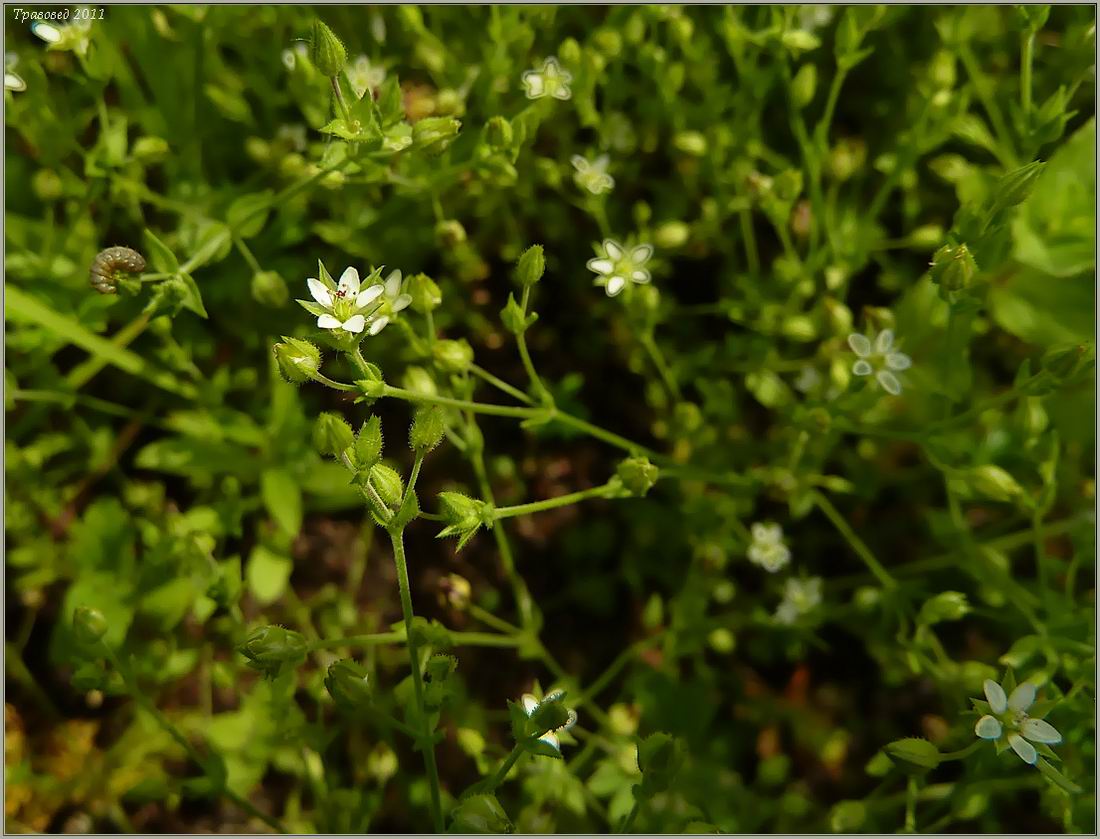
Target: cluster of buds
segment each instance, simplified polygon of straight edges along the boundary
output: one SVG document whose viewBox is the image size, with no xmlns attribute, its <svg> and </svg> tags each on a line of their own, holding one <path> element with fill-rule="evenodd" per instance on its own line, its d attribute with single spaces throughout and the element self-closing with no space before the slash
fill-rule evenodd
<svg viewBox="0 0 1100 839">
<path fill-rule="evenodd" d="M 457 535 L 459 539 L 457 550 L 461 550 L 481 527 L 491 528 L 495 520 L 494 511 L 491 505 L 483 501 L 471 498 L 461 493 L 448 491 L 439 494 L 442 510 L 447 526 L 437 534 L 437 539 Z"/>
</svg>

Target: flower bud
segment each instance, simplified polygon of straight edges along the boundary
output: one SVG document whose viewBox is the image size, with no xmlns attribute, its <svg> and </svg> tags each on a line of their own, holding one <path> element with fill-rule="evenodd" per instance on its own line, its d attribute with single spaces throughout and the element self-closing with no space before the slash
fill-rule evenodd
<svg viewBox="0 0 1100 839">
<path fill-rule="evenodd" d="M 343 43 L 325 23 L 318 19 L 313 22 L 309 44 L 309 57 L 311 62 L 323 76 L 334 77 L 340 74 L 346 64 L 347 54 Z"/>
<path fill-rule="evenodd" d="M 1009 473 L 1000 467 L 991 464 L 987 464 L 963 471 L 961 476 L 971 491 L 980 496 L 996 501 L 1009 502 L 1014 500 L 1023 494 L 1023 489 Z"/>
<path fill-rule="evenodd" d="M 440 370 L 447 373 L 461 373 L 468 369 L 473 360 L 473 350 L 465 339 L 459 340 L 444 340 L 436 341 L 432 350 L 435 363 Z"/>
<path fill-rule="evenodd" d="M 532 286 L 539 281 L 545 270 L 545 260 L 543 246 L 535 244 L 525 250 L 518 261 L 515 274 L 516 280 L 521 286 L 527 287 Z"/>
<path fill-rule="evenodd" d="M 866 161 L 866 146 L 861 140 L 843 139 L 830 151 L 828 159 L 828 168 L 833 177 L 838 181 L 846 181 L 863 168 Z"/>
<path fill-rule="evenodd" d="M 637 456 L 624 459 L 617 466 L 616 474 L 622 483 L 623 487 L 634 497 L 643 497 L 657 481 L 659 476 L 659 470 L 643 456 Z"/>
<path fill-rule="evenodd" d="M 32 188 L 36 196 L 43 202 L 53 201 L 61 197 L 63 193 L 63 182 L 56 172 L 51 169 L 40 169 L 35 174 L 32 180 Z"/>
<path fill-rule="evenodd" d="M 686 154 L 696 157 L 704 156 L 707 150 L 707 141 L 705 137 L 701 132 L 695 131 L 683 131 L 676 134 L 673 138 L 673 146 L 680 151 Z"/>
<path fill-rule="evenodd" d="M 595 32 L 592 37 L 592 41 L 597 50 L 603 55 L 610 58 L 618 56 L 622 50 L 622 38 L 620 34 L 616 29 L 608 28 L 601 28 Z"/>
<path fill-rule="evenodd" d="M 329 667 L 324 681 L 326 688 L 338 706 L 344 710 L 353 712 L 372 703 L 372 692 L 369 682 L 369 675 L 363 666 L 350 659 L 344 659 L 332 663 Z"/>
<path fill-rule="evenodd" d="M 462 799 L 451 813 L 451 824 L 448 832 L 462 834 L 512 834 L 515 829 L 496 797 L 490 794 L 479 794 Z"/>
<path fill-rule="evenodd" d="M 911 775 L 922 775 L 935 768 L 939 765 L 941 759 L 938 749 L 930 742 L 917 738 L 905 738 L 892 742 L 883 749 L 888 756 L 901 771 Z"/>
<path fill-rule="evenodd" d="M 367 475 L 367 481 L 387 509 L 384 511 L 376 509 L 378 503 L 373 499 L 373 494 L 368 493 L 368 498 L 371 502 L 373 511 L 381 521 L 387 522 L 400 506 L 404 493 L 403 481 L 400 475 L 392 468 L 381 463 L 377 463 L 369 468 Z"/>
<path fill-rule="evenodd" d="M 921 607 L 918 618 L 919 622 L 929 626 L 940 622 L 961 620 L 971 610 L 965 594 L 954 591 L 945 591 L 927 600 Z"/>
<path fill-rule="evenodd" d="M 485 138 L 488 145 L 495 150 L 502 151 L 511 149 L 515 137 L 511 123 L 505 118 L 499 115 L 491 118 L 485 126 Z"/>
<path fill-rule="evenodd" d="M 669 789 L 684 760 L 684 749 L 679 740 L 663 732 L 656 732 L 639 743 L 637 753 L 638 766 L 644 776 L 637 794 L 641 797 L 646 798 Z"/>
<path fill-rule="evenodd" d="M 820 44 L 820 39 L 811 32 L 801 29 L 792 29 L 783 33 L 781 37 L 781 43 L 790 51 L 795 54 L 816 49 Z"/>
<path fill-rule="evenodd" d="M 473 536 L 482 525 L 491 526 L 493 520 L 492 509 L 484 502 L 470 498 L 460 492 L 440 492 L 441 511 L 447 523 L 446 527 L 438 533 L 436 538 L 443 538 L 454 535 L 459 537 L 458 550 L 462 548 Z"/>
<path fill-rule="evenodd" d="M 660 249 L 676 249 L 686 244 L 690 237 L 690 227 L 682 221 L 670 221 L 660 224 L 653 233 L 654 244 Z"/>
<path fill-rule="evenodd" d="M 356 380 L 355 384 L 366 399 L 372 401 L 385 395 L 387 384 L 379 377 L 377 378 L 367 378 Z"/>
<path fill-rule="evenodd" d="M 413 127 L 412 139 L 414 147 L 434 152 L 442 152 L 454 137 L 458 134 L 461 127 L 461 122 L 453 117 L 429 117 L 417 121 Z"/>
<path fill-rule="evenodd" d="M 435 225 L 434 234 L 438 242 L 447 247 L 452 248 L 466 241 L 467 235 L 465 230 L 461 223 L 456 220 L 442 220 Z"/>
<path fill-rule="evenodd" d="M 273 348 L 280 372 L 286 380 L 292 383 L 300 383 L 314 378 L 320 368 L 321 356 L 319 349 L 313 344 L 307 341 L 283 336 L 283 341 L 275 344 Z"/>
<path fill-rule="evenodd" d="M 933 258 L 930 270 L 930 277 L 932 281 L 948 291 L 959 291 L 968 288 L 979 269 L 965 243 L 956 246 L 946 245 L 937 250 Z"/>
<path fill-rule="evenodd" d="M 561 43 L 557 51 L 557 55 L 561 63 L 567 67 L 574 67 L 581 61 L 581 47 L 575 38 L 571 37 L 567 37 Z"/>
<path fill-rule="evenodd" d="M 286 282 L 276 271 L 261 271 L 254 274 L 251 281 L 251 292 L 253 299 L 262 304 L 274 307 L 284 306 L 289 301 L 289 292 Z"/>
<path fill-rule="evenodd" d="M 165 139 L 155 136 L 144 136 L 137 139 L 132 146 L 131 152 L 134 158 L 145 164 L 158 162 L 164 159 L 170 152 L 169 144 Z"/>
<path fill-rule="evenodd" d="M 1095 359 L 1095 347 L 1091 344 L 1082 344 L 1065 347 L 1058 347 L 1047 351 L 1041 359 L 1041 368 L 1059 383 L 1064 383 L 1073 379 L 1083 372 L 1091 368 Z"/>
<path fill-rule="evenodd" d="M 815 65 L 808 63 L 801 67 L 791 82 L 791 97 L 795 106 L 800 109 L 806 107 L 813 99 L 816 88 L 816 69 Z"/>
<path fill-rule="evenodd" d="M 339 456 L 353 444 L 355 438 L 351 426 L 339 415 L 329 412 L 323 412 L 318 416 L 313 429 L 313 439 L 314 445 L 321 454 Z"/>
<path fill-rule="evenodd" d="M 446 427 L 446 421 L 443 409 L 437 405 L 420 407 L 416 412 L 410 430 L 409 437 L 410 447 L 418 454 L 423 455 L 435 448 L 443 438 Z"/>
<path fill-rule="evenodd" d="M 507 305 L 500 312 L 502 324 L 510 333 L 518 335 L 523 333 L 537 318 L 537 314 L 526 315 L 521 307 L 512 294 L 509 294 Z"/>
<path fill-rule="evenodd" d="M 249 636 L 237 649 L 248 659 L 249 666 L 259 671 L 269 678 L 276 678 L 285 666 L 295 667 L 305 660 L 308 650 L 306 639 L 299 633 L 274 624 L 257 628 Z"/>
<path fill-rule="evenodd" d="M 87 606 L 80 606 L 75 609 L 73 615 L 73 633 L 78 643 L 84 646 L 93 646 L 103 638 L 109 627 L 106 619 L 101 611 Z"/>
<path fill-rule="evenodd" d="M 1026 165 L 1004 175 L 994 189 L 993 202 L 993 212 L 1020 204 L 1029 197 L 1047 163 L 1040 161 L 1034 161 Z"/>
<path fill-rule="evenodd" d="M 406 291 L 411 297 L 411 308 L 421 314 L 425 314 L 439 307 L 442 301 L 442 296 L 440 288 L 433 280 L 423 273 L 418 273 L 407 280 Z"/>
</svg>

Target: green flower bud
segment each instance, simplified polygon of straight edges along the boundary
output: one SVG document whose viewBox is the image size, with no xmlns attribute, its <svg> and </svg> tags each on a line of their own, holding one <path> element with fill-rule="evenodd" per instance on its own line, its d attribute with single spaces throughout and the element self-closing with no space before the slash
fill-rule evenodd
<svg viewBox="0 0 1100 839">
<path fill-rule="evenodd" d="M 369 674 L 363 666 L 350 659 L 344 659 L 332 663 L 329 667 L 324 681 L 326 688 L 339 708 L 352 713 L 372 703 L 372 692 L 369 682 Z"/>
<path fill-rule="evenodd" d="M 43 202 L 51 202 L 61 197 L 63 193 L 63 182 L 56 172 L 51 169 L 40 169 L 35 174 L 32 180 L 32 188 L 36 196 Z"/>
<path fill-rule="evenodd" d="M 654 244 L 660 249 L 675 249 L 683 246 L 689 240 L 691 231 L 688 225 L 680 221 L 669 221 L 661 224 L 654 230 L 653 237 Z"/>
<path fill-rule="evenodd" d="M 791 95 L 794 105 L 800 109 L 805 107 L 813 100 L 816 87 L 816 67 L 812 64 L 805 64 L 799 70 L 791 82 Z"/>
<path fill-rule="evenodd" d="M 318 19 L 313 22 L 309 43 L 310 47 L 309 56 L 311 62 L 323 76 L 334 77 L 340 74 L 346 64 L 347 56 L 346 50 L 342 42 L 326 24 Z"/>
<path fill-rule="evenodd" d="M 502 309 L 500 314 L 502 323 L 509 332 L 518 335 L 526 331 L 537 319 L 537 314 L 525 315 L 522 308 L 510 292 L 506 306 Z"/>
<path fill-rule="evenodd" d="M 707 141 L 705 136 L 701 132 L 695 131 L 683 131 L 676 134 L 673 138 L 673 146 L 680 151 L 691 156 L 700 157 L 706 153 L 707 149 Z"/>
<path fill-rule="evenodd" d="M 960 291 L 969 287 L 978 271 L 978 267 L 965 243 L 957 246 L 945 245 L 934 254 L 930 271 L 930 277 L 932 281 L 948 291 Z"/>
<path fill-rule="evenodd" d="M 1047 351 L 1041 359 L 1041 368 L 1059 383 L 1063 383 L 1073 380 L 1083 372 L 1091 370 L 1095 360 L 1095 346 L 1091 344 L 1082 344 L 1065 347 L 1058 347 Z"/>
<path fill-rule="evenodd" d="M 783 335 L 795 341 L 806 342 L 814 340 L 817 336 L 817 328 L 812 318 L 806 315 L 793 315 L 784 319 L 780 329 Z"/>
<path fill-rule="evenodd" d="M 321 359 L 320 351 L 315 345 L 307 341 L 283 336 L 283 341 L 275 344 L 273 349 L 280 372 L 285 379 L 292 383 L 299 383 L 313 379 L 319 370 Z"/>
<path fill-rule="evenodd" d="M 971 610 L 965 594 L 953 591 L 945 591 L 927 600 L 920 609 L 918 620 L 924 624 L 930 626 L 940 622 L 961 620 Z"/>
<path fill-rule="evenodd" d="M 434 234 L 437 240 L 444 246 L 452 248 L 466 241 L 467 237 L 466 231 L 460 222 L 453 220 L 444 220 L 437 223 L 434 229 Z"/>
<path fill-rule="evenodd" d="M 137 139 L 132 146 L 132 154 L 134 158 L 145 164 L 160 162 L 170 153 L 169 143 L 164 139 L 156 136 L 144 136 Z"/>
<path fill-rule="evenodd" d="M 990 464 L 963 471 L 960 476 L 974 494 L 996 501 L 1010 502 L 1023 495 L 1023 489 L 1009 473 L 1000 467 Z"/>
<path fill-rule="evenodd" d="M 380 463 L 376 463 L 368 469 L 367 480 L 374 493 L 368 495 L 373 510 L 378 518 L 386 523 L 398 509 L 404 497 L 404 490 L 403 481 L 399 473 L 390 467 Z M 373 497 L 375 493 L 385 506 L 385 511 L 376 509 L 377 503 Z"/>
<path fill-rule="evenodd" d="M 592 37 L 592 41 L 597 50 L 606 57 L 613 58 L 619 55 L 622 50 L 623 45 L 621 36 L 616 29 L 606 28 L 601 28 L 595 32 Z"/>
<path fill-rule="evenodd" d="M 1040 161 L 1034 161 L 1026 165 L 1004 175 L 995 188 L 993 198 L 993 212 L 1020 204 L 1029 197 L 1047 163 Z"/>
<path fill-rule="evenodd" d="M 382 421 L 375 417 L 367 417 L 355 440 L 355 463 L 361 468 L 367 468 L 382 460 Z"/>
<path fill-rule="evenodd" d="M 438 394 L 438 390 L 434 381 L 430 373 L 422 367 L 416 366 L 411 366 L 405 370 L 402 380 L 402 386 L 406 389 L 416 393 L 430 396 Z"/>
<path fill-rule="evenodd" d="M 866 162 L 866 145 L 860 140 L 842 139 L 830 151 L 827 163 L 830 172 L 836 180 L 842 182 L 847 180 L 862 169 Z"/>
<path fill-rule="evenodd" d="M 505 118 L 499 115 L 491 118 L 485 126 L 485 138 L 488 145 L 495 150 L 502 151 L 511 149 L 515 137 L 511 123 Z"/>
<path fill-rule="evenodd" d="M 639 743 L 637 751 L 638 766 L 643 775 L 642 784 L 634 789 L 638 798 L 648 798 L 655 794 L 666 791 L 670 788 L 684 760 L 685 755 L 682 743 L 676 738 L 662 732 L 656 732 Z"/>
<path fill-rule="evenodd" d="M 106 619 L 101 611 L 87 606 L 80 606 L 75 609 L 73 615 L 73 632 L 77 642 L 83 646 L 93 646 L 103 638 L 109 627 Z"/>
<path fill-rule="evenodd" d="M 461 121 L 452 117 L 427 117 L 416 122 L 413 127 L 412 139 L 415 148 L 437 152 L 442 152 L 458 133 L 461 127 Z"/>
<path fill-rule="evenodd" d="M 794 201 L 801 195 L 803 188 L 803 173 L 799 170 L 788 169 L 774 177 L 772 185 L 774 193 L 779 200 L 789 203 Z"/>
<path fill-rule="evenodd" d="M 484 502 L 476 500 L 457 492 L 443 492 L 438 495 L 441 505 L 441 511 L 447 523 L 446 527 L 438 533 L 436 538 L 443 538 L 454 535 L 460 537 L 456 550 L 460 550 L 475 534 L 481 526 L 491 526 L 493 522 L 492 508 Z"/>
<path fill-rule="evenodd" d="M 643 456 L 637 456 L 623 459 L 617 467 L 616 473 L 624 488 L 632 495 L 636 497 L 643 497 L 657 481 L 659 476 L 659 470 Z"/>
<path fill-rule="evenodd" d="M 432 351 L 434 360 L 437 367 L 445 373 L 460 373 L 468 370 L 473 360 L 473 350 L 465 339 L 459 340 L 440 340 L 435 342 Z"/>
<path fill-rule="evenodd" d="M 581 47 L 575 38 L 568 37 L 562 41 L 557 52 L 557 55 L 561 63 L 567 67 L 574 67 L 581 61 Z"/>
<path fill-rule="evenodd" d="M 939 765 L 941 758 L 937 748 L 931 743 L 925 740 L 917 738 L 906 738 L 892 742 L 883 749 L 887 755 L 902 772 L 913 775 L 922 775 L 935 768 Z"/>
<path fill-rule="evenodd" d="M 955 87 L 956 79 L 955 54 L 951 51 L 945 49 L 937 52 L 933 57 L 929 66 L 929 77 L 936 88 L 942 90 L 949 90 Z"/>
<path fill-rule="evenodd" d="M 526 287 L 532 286 L 539 281 L 545 270 L 545 260 L 543 246 L 535 244 L 529 247 L 522 254 L 517 264 L 515 278 L 519 285 Z"/>
<path fill-rule="evenodd" d="M 355 440 L 354 433 L 349 423 L 337 414 L 325 411 L 318 416 L 313 429 L 313 439 L 314 445 L 321 454 L 339 456 L 352 445 Z"/>
<path fill-rule="evenodd" d="M 452 677 L 457 667 L 457 660 L 453 656 L 437 654 L 430 657 L 426 665 L 423 677 L 425 690 L 424 695 L 425 708 L 430 711 L 437 711 L 452 697 L 454 690 Z M 450 646 L 449 632 L 447 642 L 446 646 Z M 431 646 L 442 646 L 437 643 Z"/>
<path fill-rule="evenodd" d="M 408 278 L 405 291 L 411 296 L 411 308 L 422 315 L 432 311 L 440 306 L 442 301 L 442 294 L 440 288 L 433 280 L 423 273 L 419 273 Z"/>
<path fill-rule="evenodd" d="M 418 454 L 424 454 L 433 449 L 439 444 L 444 435 L 446 427 L 446 418 L 443 409 L 437 405 L 420 407 L 415 413 L 409 436 L 410 447 Z"/>
<path fill-rule="evenodd" d="M 490 794 L 478 794 L 461 800 L 451 813 L 451 824 L 448 832 L 462 834 L 512 834 L 515 829 L 496 797 Z"/>
<path fill-rule="evenodd" d="M 165 315 L 169 317 L 173 317 L 178 314 L 187 295 L 187 290 L 182 279 L 178 276 L 173 276 L 157 284 L 150 299 L 145 308 L 145 312 L 154 317 Z M 121 276 L 118 280 L 119 288 L 135 293 L 140 289 L 139 280 L 137 286 L 128 286 Z"/>
<path fill-rule="evenodd" d="M 908 246 L 919 250 L 924 250 L 935 247 L 943 241 L 945 231 L 941 225 L 933 223 L 917 227 L 912 231 L 906 239 Z"/>
<path fill-rule="evenodd" d="M 289 301 L 289 292 L 286 282 L 276 271 L 261 271 L 254 274 L 251 281 L 251 292 L 253 299 L 262 304 L 274 307 L 282 307 Z"/>
<path fill-rule="evenodd" d="M 276 678 L 285 666 L 295 667 L 305 660 L 308 650 L 306 639 L 299 633 L 274 624 L 257 628 L 249 636 L 237 649 L 248 659 L 249 666 L 259 671 L 269 678 Z"/>
<path fill-rule="evenodd" d="M 781 43 L 790 51 L 796 55 L 802 52 L 816 49 L 820 44 L 820 39 L 812 33 L 806 30 L 800 29 L 792 29 L 783 33 L 781 37 Z"/>
</svg>

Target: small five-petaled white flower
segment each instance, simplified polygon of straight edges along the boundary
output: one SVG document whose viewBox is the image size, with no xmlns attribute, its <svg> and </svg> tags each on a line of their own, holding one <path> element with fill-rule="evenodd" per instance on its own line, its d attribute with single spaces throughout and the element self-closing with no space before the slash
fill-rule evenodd
<svg viewBox="0 0 1100 839">
<path fill-rule="evenodd" d="M 382 85 L 386 78 L 386 71 L 384 67 L 372 64 L 368 56 L 360 55 L 346 67 L 345 74 L 357 98 L 361 100 L 367 91 L 372 91 Z"/>
<path fill-rule="evenodd" d="M 597 250 L 600 255 L 587 261 L 587 267 L 598 275 L 595 284 L 604 287 L 607 295 L 612 298 L 622 292 L 629 282 L 640 284 L 650 283 L 651 277 L 649 270 L 644 267 L 654 252 L 650 244 L 641 244 L 628 249 L 615 241 L 608 239 Z"/>
<path fill-rule="evenodd" d="M 867 376 L 873 373 L 878 384 L 891 395 L 898 395 L 901 391 L 901 384 L 893 371 L 904 371 L 912 365 L 909 355 L 893 350 L 894 336 L 893 330 L 887 329 L 879 333 L 873 342 L 870 337 L 857 333 L 848 334 L 847 342 L 852 351 L 859 357 L 852 367 L 852 373 L 858 376 Z"/>
<path fill-rule="evenodd" d="M 568 709 L 568 720 L 559 727 L 541 734 L 537 739 L 548 745 L 555 751 L 560 754 L 561 748 L 560 740 L 557 734 L 571 730 L 577 721 L 577 715 L 574 709 Z M 559 701 L 564 695 L 564 691 L 552 691 L 540 701 L 533 694 L 523 694 L 521 698 L 521 704 L 528 717 L 533 717 L 542 704 Z"/>
<path fill-rule="evenodd" d="M 778 622 L 785 624 L 792 624 L 800 617 L 814 610 L 822 601 L 822 580 L 818 577 L 813 577 L 801 579 L 792 577 L 785 580 L 784 597 L 776 611 L 775 618 Z"/>
<path fill-rule="evenodd" d="M 539 99 L 548 96 L 561 100 L 568 100 L 571 96 L 569 85 L 572 80 L 572 74 L 560 66 L 556 57 L 545 58 L 541 69 L 531 69 L 524 72 L 521 78 L 528 99 Z"/>
<path fill-rule="evenodd" d="M 615 180 L 607 171 L 609 163 L 609 156 L 604 154 L 591 161 L 580 155 L 573 155 L 570 160 L 575 169 L 574 180 L 579 187 L 595 195 L 610 191 L 614 186 Z"/>
<path fill-rule="evenodd" d="M 783 540 L 782 528 L 778 524 L 757 522 L 752 525 L 751 529 L 752 541 L 747 553 L 749 560 L 770 573 L 776 573 L 790 562 L 791 552 Z"/>
<path fill-rule="evenodd" d="M 342 274 L 334 290 L 323 279 L 307 278 L 307 284 L 313 298 L 325 311 L 318 315 L 317 326 L 324 329 L 341 329 L 349 333 L 360 334 L 366 326 L 368 315 L 364 314 L 365 310 L 384 293 L 384 287 L 380 282 L 362 290 L 358 271 L 353 267 L 348 267 Z"/>
<path fill-rule="evenodd" d="M 1038 753 L 1033 743 L 1045 744 L 1056 744 L 1062 742 L 1061 734 L 1050 724 L 1041 719 L 1033 718 L 1026 713 L 1034 703 L 1036 695 L 1036 685 L 1026 681 L 1015 687 L 1009 696 L 1001 685 L 987 678 L 982 685 L 991 714 L 982 715 L 975 727 L 975 735 L 982 739 L 1005 742 L 1026 763 L 1033 765 L 1038 761 Z"/>
</svg>

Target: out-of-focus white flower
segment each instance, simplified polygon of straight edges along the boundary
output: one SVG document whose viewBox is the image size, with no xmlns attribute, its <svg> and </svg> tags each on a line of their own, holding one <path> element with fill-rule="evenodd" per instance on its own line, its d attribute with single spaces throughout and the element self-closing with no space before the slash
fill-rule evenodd
<svg viewBox="0 0 1100 839">
<path fill-rule="evenodd" d="M 386 69 L 380 65 L 373 65 L 367 55 L 360 55 L 354 61 L 349 63 L 345 70 L 345 74 L 355 94 L 357 99 L 362 99 L 367 92 L 375 90 L 382 85 L 386 78 Z"/>
<path fill-rule="evenodd" d="M 92 20 L 85 18 L 80 18 L 62 26 L 58 26 L 42 21 L 34 21 L 30 27 L 33 34 L 47 44 L 47 49 L 61 51 L 72 51 L 81 56 L 86 55 L 90 45 L 90 35 L 92 27 Z"/>
<path fill-rule="evenodd" d="M 638 284 L 650 283 L 651 277 L 649 270 L 644 267 L 654 252 L 650 244 L 640 244 L 628 249 L 616 241 L 607 239 L 596 249 L 599 255 L 587 262 L 587 268 L 597 274 L 595 284 L 603 288 L 609 297 L 617 296 L 631 282 Z"/>
<path fill-rule="evenodd" d="M 901 385 L 894 371 L 904 371 L 912 365 L 909 355 L 893 350 L 894 332 L 888 329 L 879 333 L 872 343 L 871 337 L 857 333 L 850 334 L 847 339 L 848 345 L 858 357 L 852 368 L 852 374 L 859 376 L 866 376 L 874 374 L 875 379 L 882 388 L 893 396 L 901 393 Z"/>
<path fill-rule="evenodd" d="M 284 49 L 281 54 L 281 58 L 282 62 L 288 71 L 294 71 L 300 58 L 306 58 L 308 54 L 308 46 L 303 42 L 298 42 L 291 48 Z"/>
<path fill-rule="evenodd" d="M 531 69 L 524 72 L 521 78 L 528 99 L 539 99 L 548 96 L 561 100 L 568 100 L 571 96 L 569 85 L 572 80 L 572 75 L 562 67 L 555 57 L 546 58 L 540 69 Z"/>
<path fill-rule="evenodd" d="M 408 293 L 402 293 L 402 272 L 395 268 L 387 277 L 383 285 L 383 291 L 379 307 L 370 317 L 368 334 L 372 336 L 376 335 L 383 330 L 390 321 L 392 316 L 406 308 L 411 302 L 412 298 Z"/>
<path fill-rule="evenodd" d="M 776 523 L 756 522 L 751 527 L 752 542 L 748 549 L 747 554 L 750 561 L 771 573 L 775 573 L 790 563 L 791 553 L 784 541 L 782 528 Z"/>
<path fill-rule="evenodd" d="M 4 58 L 4 89 L 15 92 L 21 92 L 26 90 L 26 82 L 15 72 L 15 68 L 18 63 L 18 56 L 12 52 L 6 52 Z"/>
<path fill-rule="evenodd" d="M 572 729 L 577 720 L 577 715 L 574 709 L 567 709 L 568 719 L 563 725 L 550 731 L 544 733 L 537 738 L 560 754 L 561 746 L 558 734 Z M 563 691 L 552 691 L 540 701 L 533 694 L 523 694 L 521 698 L 521 704 L 528 717 L 533 717 L 538 711 L 541 705 L 559 701 L 563 695 Z"/>
<path fill-rule="evenodd" d="M 975 735 L 984 740 L 1000 741 L 1002 747 L 1006 744 L 1026 763 L 1034 765 L 1038 759 L 1038 753 L 1033 743 L 1048 745 L 1060 743 L 1062 739 L 1061 734 L 1050 724 L 1041 719 L 1030 717 L 1027 712 L 1034 703 L 1036 695 L 1036 685 L 1026 681 L 1015 687 L 1008 696 L 1003 686 L 990 679 L 985 679 L 983 688 L 990 713 L 983 715 L 975 726 Z"/>
<path fill-rule="evenodd" d="M 607 171 L 610 159 L 608 155 L 603 154 L 591 161 L 580 155 L 572 155 L 571 162 L 575 170 L 574 179 L 579 187 L 595 195 L 599 195 L 609 191 L 614 187 L 615 180 Z"/>
<path fill-rule="evenodd" d="M 777 621 L 788 625 L 794 623 L 798 618 L 811 612 L 820 605 L 822 598 L 822 579 L 817 577 L 803 579 L 791 577 L 786 580 L 784 588 L 784 595 L 775 615 Z"/>
</svg>

